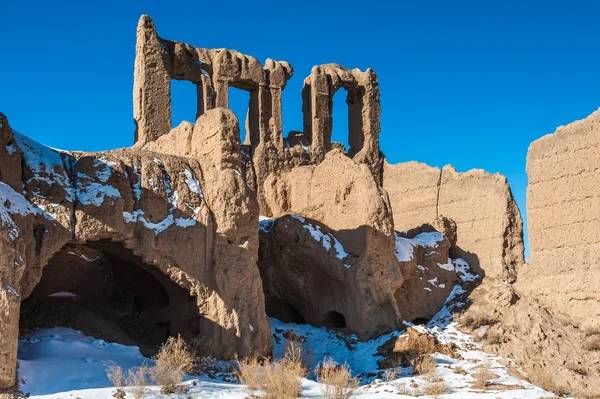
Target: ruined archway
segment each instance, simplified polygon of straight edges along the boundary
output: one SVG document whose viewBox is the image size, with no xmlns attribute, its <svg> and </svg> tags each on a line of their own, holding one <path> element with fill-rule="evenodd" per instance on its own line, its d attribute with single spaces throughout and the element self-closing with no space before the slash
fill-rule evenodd
<svg viewBox="0 0 600 399">
<path fill-rule="evenodd" d="M 274 221 L 264 222 L 261 228 L 258 264 L 263 282 L 267 315 L 289 323 L 307 323 L 312 325 L 338 329 L 347 327 L 345 314 L 354 322 L 358 316 L 354 310 L 356 295 L 348 295 L 356 289 L 348 272 L 351 255 L 344 251 L 341 244 L 329 229 L 317 222 L 293 215 L 287 215 Z"/>
<path fill-rule="evenodd" d="M 195 300 L 186 289 L 180 287 L 158 269 L 145 263 L 130 250 L 118 243 L 103 240 L 84 244 L 67 244 L 53 256 L 44 268 L 41 278 L 29 297 L 22 302 L 20 324 L 21 335 L 38 328 L 65 327 L 73 328 L 91 336 L 128 345 L 138 346 L 143 354 L 151 356 L 168 337 L 180 334 L 188 340 L 199 334 L 200 316 Z"/>
</svg>

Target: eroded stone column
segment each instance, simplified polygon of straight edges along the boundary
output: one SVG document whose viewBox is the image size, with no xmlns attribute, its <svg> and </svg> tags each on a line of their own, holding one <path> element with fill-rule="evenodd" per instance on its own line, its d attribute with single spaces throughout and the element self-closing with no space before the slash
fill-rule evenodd
<svg viewBox="0 0 600 399">
<path fill-rule="evenodd" d="M 268 88 L 264 88 L 269 91 L 263 98 L 264 103 L 260 104 L 261 108 L 261 114 L 266 120 L 268 130 L 261 135 L 260 141 L 272 141 L 279 148 L 283 148 L 283 132 L 282 109 L 282 91 L 286 86 L 288 80 L 293 76 L 293 68 L 289 63 L 276 61 L 271 59 L 267 59 L 264 70 L 267 71 Z"/>
<path fill-rule="evenodd" d="M 17 354 L 18 344 L 20 301 L 20 297 L 13 288 L 6 286 L 0 286 L 0 389 L 10 388 L 16 384 Z"/>
<path fill-rule="evenodd" d="M 328 77 L 318 65 L 312 69 L 309 79 L 310 89 L 310 122 L 311 126 L 308 130 L 310 133 L 311 147 L 313 155 L 317 161 L 324 159 L 325 154 L 331 150 L 331 143 L 332 121 L 331 108 L 332 96 L 328 82 Z M 308 118 L 304 118 L 306 123 Z"/>
<path fill-rule="evenodd" d="M 353 142 L 356 142 L 358 152 L 357 156 L 359 161 L 371 164 L 379 162 L 380 154 L 379 141 L 381 108 L 379 87 L 376 73 L 371 68 L 364 72 L 357 69 L 353 69 L 352 73 L 358 84 L 356 91 L 357 96 L 360 96 L 360 104 L 357 102 L 354 106 L 360 105 L 360 115 L 358 109 L 350 108 L 351 113 L 361 117 L 360 130 L 358 127 L 358 121 L 351 121 L 350 128 L 350 145 L 353 146 Z"/>
<path fill-rule="evenodd" d="M 169 132 L 171 128 L 171 101 L 169 56 L 166 48 L 157 34 L 156 29 L 150 17 L 145 15 L 140 18 L 137 29 L 136 54 L 134 76 L 134 120 L 136 125 L 135 142 L 141 146 L 148 142 L 156 140 L 160 136 Z"/>
</svg>

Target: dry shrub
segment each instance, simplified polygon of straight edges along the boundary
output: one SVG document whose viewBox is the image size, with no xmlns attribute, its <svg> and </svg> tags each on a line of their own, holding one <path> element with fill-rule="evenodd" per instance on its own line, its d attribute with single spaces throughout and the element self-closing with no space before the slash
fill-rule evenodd
<svg viewBox="0 0 600 399">
<path fill-rule="evenodd" d="M 583 376 L 587 376 L 588 372 L 586 368 L 582 365 L 577 363 L 569 363 L 568 365 L 567 363 L 567 368 L 571 371 L 575 373 Z"/>
<path fill-rule="evenodd" d="M 303 352 L 302 345 L 298 342 L 294 340 L 287 340 L 286 344 L 285 351 L 283 358 L 287 361 L 293 363 L 303 363 Z"/>
<path fill-rule="evenodd" d="M 417 374 L 422 375 L 428 375 L 434 373 L 437 367 L 437 363 L 435 361 L 430 355 L 423 355 L 414 359 L 411 363 L 414 370 Z"/>
<path fill-rule="evenodd" d="M 483 326 L 488 325 L 493 325 L 498 323 L 498 319 L 491 315 L 479 312 L 468 312 L 470 313 L 463 314 L 460 319 L 459 322 L 469 329 L 474 330 Z"/>
<path fill-rule="evenodd" d="M 341 366 L 336 364 L 332 358 L 325 358 L 319 366 L 317 371 L 318 381 L 321 384 L 320 388 L 322 393 L 322 397 L 326 399 L 347 399 L 352 397 L 359 384 L 358 380 L 352 377 L 350 367 L 346 364 Z"/>
<path fill-rule="evenodd" d="M 442 395 L 450 392 L 450 386 L 446 382 L 442 380 L 437 381 L 428 383 L 422 390 L 423 395 L 429 395 L 433 396 Z"/>
<path fill-rule="evenodd" d="M 417 387 L 413 388 L 411 388 L 407 386 L 398 384 L 396 387 L 398 394 L 413 397 L 418 397 L 423 395 L 424 394 L 421 388 Z"/>
<path fill-rule="evenodd" d="M 454 373 L 464 375 L 468 374 L 466 373 L 468 372 L 461 367 L 461 366 L 457 366 L 451 369 Z"/>
<path fill-rule="evenodd" d="M 397 369 L 388 369 L 390 368 L 386 369 L 383 375 L 384 380 L 389 383 L 390 382 L 398 378 L 399 372 Z"/>
<path fill-rule="evenodd" d="M 293 399 L 299 397 L 301 392 L 301 379 L 304 375 L 304 370 L 301 363 L 293 363 L 285 359 L 280 360 L 264 367 L 265 372 L 262 389 L 265 393 L 267 399 Z"/>
<path fill-rule="evenodd" d="M 264 382 L 264 376 L 263 365 L 256 359 L 245 359 L 238 362 L 238 371 L 236 372 L 236 376 L 242 383 L 246 385 L 246 389 L 249 391 L 256 391 L 262 389 Z"/>
<path fill-rule="evenodd" d="M 300 395 L 301 389 L 301 378 L 306 374 L 300 362 L 291 362 L 284 357 L 278 361 L 271 363 L 264 364 L 255 359 L 246 359 L 238 362 L 238 366 L 239 370 L 236 374 L 237 378 L 245 385 L 247 390 L 251 392 L 258 391 L 264 391 L 266 398 L 273 399 L 289 399 L 296 398 Z"/>
<path fill-rule="evenodd" d="M 475 378 L 475 381 L 473 387 L 482 389 L 487 387 L 489 385 L 489 381 L 495 378 L 495 374 L 492 373 L 491 369 L 491 365 L 488 363 L 484 363 L 476 372 L 471 375 Z"/>
<path fill-rule="evenodd" d="M 131 393 L 135 399 L 142 399 L 144 395 L 146 388 L 146 376 L 149 372 L 148 366 L 144 365 L 140 367 L 128 370 L 126 381 L 127 386 L 131 386 Z"/>
<path fill-rule="evenodd" d="M 177 338 L 171 337 L 164 343 L 159 352 L 154 358 L 156 364 L 150 370 L 150 376 L 161 388 L 161 393 L 166 394 L 181 392 L 185 392 L 186 388 L 182 384 L 185 374 L 192 371 L 194 364 L 194 359 L 180 335 Z"/>
<path fill-rule="evenodd" d="M 534 365 L 534 367 L 530 369 L 528 374 L 529 380 L 532 384 L 536 385 L 550 392 L 561 394 L 562 388 L 557 385 L 554 381 L 551 375 L 547 372 L 539 365 Z"/>
<path fill-rule="evenodd" d="M 126 379 L 125 374 L 122 367 L 115 364 L 111 364 L 106 370 L 107 376 L 109 380 L 117 390 L 113 396 L 118 399 L 123 399 L 126 395 L 122 388 L 126 385 Z"/>
<path fill-rule="evenodd" d="M 585 341 L 585 348 L 589 351 L 600 351 L 600 335 L 593 335 Z"/>
</svg>

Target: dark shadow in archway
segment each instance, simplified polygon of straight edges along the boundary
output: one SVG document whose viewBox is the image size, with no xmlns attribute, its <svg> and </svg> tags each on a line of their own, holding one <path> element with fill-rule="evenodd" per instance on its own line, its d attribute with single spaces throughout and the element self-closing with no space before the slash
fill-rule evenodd
<svg viewBox="0 0 600 399">
<path fill-rule="evenodd" d="M 53 256 L 43 271 L 41 280 L 32 293 L 21 305 L 20 333 L 24 335 L 38 328 L 66 327 L 76 329 L 87 335 L 128 345 L 139 346 L 141 353 L 147 356 L 155 354 L 158 348 L 170 336 L 180 334 L 188 340 L 199 333 L 199 313 L 194 299 L 186 289 L 180 287 L 158 269 L 145 263 L 122 245 L 107 240 L 84 244 L 68 244 Z"/>
</svg>

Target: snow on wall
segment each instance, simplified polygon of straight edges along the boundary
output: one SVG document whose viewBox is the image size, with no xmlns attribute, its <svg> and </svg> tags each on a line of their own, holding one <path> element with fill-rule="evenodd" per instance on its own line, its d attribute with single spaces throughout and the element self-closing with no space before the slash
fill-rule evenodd
<svg viewBox="0 0 600 399">
<path fill-rule="evenodd" d="M 413 248 L 417 246 L 425 247 L 436 248 L 443 239 L 443 234 L 436 232 L 427 232 L 421 233 L 411 239 L 400 236 L 398 232 L 395 232 L 396 241 L 394 253 L 398 261 L 405 262 L 409 261 L 413 259 Z"/>
</svg>

